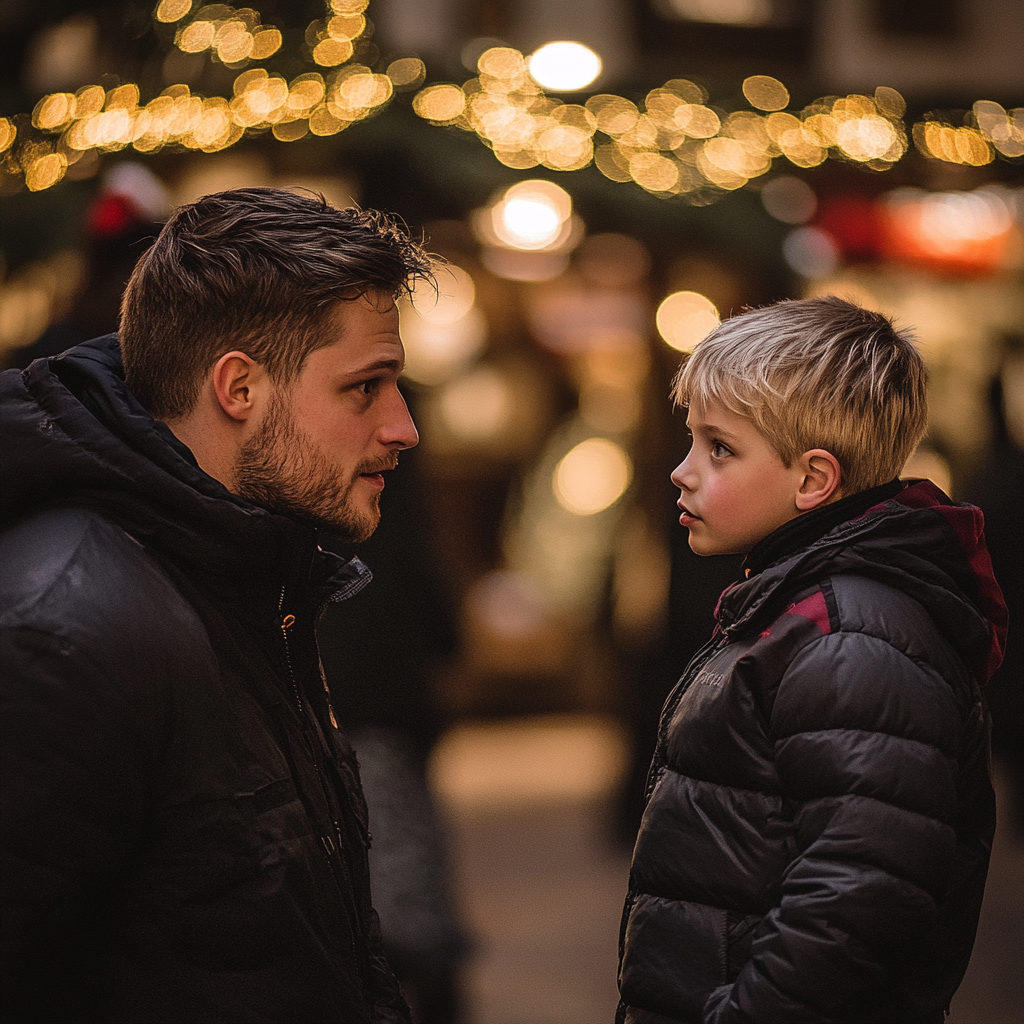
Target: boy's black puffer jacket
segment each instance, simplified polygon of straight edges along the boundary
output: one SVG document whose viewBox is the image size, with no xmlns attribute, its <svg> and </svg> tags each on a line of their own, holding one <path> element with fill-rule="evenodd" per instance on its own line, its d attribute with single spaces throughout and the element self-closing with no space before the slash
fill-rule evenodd
<svg viewBox="0 0 1024 1024">
<path fill-rule="evenodd" d="M 140 406 L 123 383 L 116 337 L 106 337 L 0 378 L 0 748 L 3 1016 L 9 1023 L 87 1021 L 130 1024 L 301 1022 L 312 1024 L 398 1024 L 410 1017 L 383 958 L 368 885 L 366 813 L 351 747 L 333 722 L 320 670 L 313 628 L 322 603 L 354 594 L 368 579 L 366 567 L 319 552 L 313 528 L 263 510 L 232 494 L 199 469 L 187 448 Z"/>
<path fill-rule="evenodd" d="M 952 502 L 930 483 L 919 482 L 724 592 L 714 638 L 692 661 L 665 705 L 648 785 L 648 801 L 635 848 L 620 940 L 620 1024 L 832 1024 L 938 1024 L 968 964 L 982 899 L 994 826 L 994 799 L 988 772 L 988 720 L 980 688 L 998 663 L 1006 615 L 983 542 L 979 510 Z"/>
</svg>

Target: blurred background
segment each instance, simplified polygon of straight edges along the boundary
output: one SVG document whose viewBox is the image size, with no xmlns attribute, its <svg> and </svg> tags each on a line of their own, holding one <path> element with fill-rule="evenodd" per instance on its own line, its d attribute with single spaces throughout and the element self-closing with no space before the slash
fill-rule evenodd
<svg viewBox="0 0 1024 1024">
<path fill-rule="evenodd" d="M 715 599 L 739 567 L 735 558 L 695 559 L 677 522 L 669 473 L 685 454 L 685 429 L 666 398 L 678 360 L 722 318 L 774 300 L 833 292 L 913 325 L 932 374 L 929 436 L 903 475 L 924 476 L 985 509 L 992 557 L 1012 611 L 1008 659 L 991 688 L 1001 823 L 974 961 L 949 1016 L 952 1024 L 1000 1024 L 1024 1019 L 1024 986 L 1016 953 L 1024 939 L 1024 693 L 1020 636 L 1024 487 L 1024 13 L 1018 0 L 260 0 L 247 8 L 180 0 L 101 2 L 0 0 L 0 366 L 19 366 L 116 327 L 119 296 L 134 263 L 173 206 L 221 189 L 254 184 L 313 189 L 340 206 L 354 203 L 398 213 L 442 260 L 438 288 L 402 302 L 407 394 L 423 438 L 387 482 L 382 529 L 358 550 L 377 583 L 323 620 L 324 663 L 359 751 L 374 816 L 376 895 L 389 944 L 422 1024 L 593 1024 L 614 1014 L 617 924 L 659 708 L 689 656 L 709 635 Z"/>
</svg>

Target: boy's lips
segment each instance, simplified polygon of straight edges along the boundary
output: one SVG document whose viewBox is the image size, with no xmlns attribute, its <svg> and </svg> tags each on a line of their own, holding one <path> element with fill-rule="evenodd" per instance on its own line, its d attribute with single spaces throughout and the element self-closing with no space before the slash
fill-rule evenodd
<svg viewBox="0 0 1024 1024">
<path fill-rule="evenodd" d="M 689 526 L 696 522 L 700 521 L 700 517 L 693 513 L 681 503 L 677 503 L 677 507 L 681 510 L 681 514 L 679 518 L 680 524 L 684 526 Z"/>
</svg>

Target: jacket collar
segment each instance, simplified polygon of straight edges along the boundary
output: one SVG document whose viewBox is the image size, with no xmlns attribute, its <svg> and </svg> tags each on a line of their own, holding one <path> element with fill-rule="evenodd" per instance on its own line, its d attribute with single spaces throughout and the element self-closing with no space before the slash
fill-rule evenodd
<svg viewBox="0 0 1024 1024">
<path fill-rule="evenodd" d="M 3 373 L 3 432 L 11 440 L 0 453 L 0 479 L 18 482 L 0 502 L 0 518 L 7 519 L 53 504 L 94 508 L 157 553 L 221 596 L 278 595 L 282 585 L 301 590 L 322 605 L 328 600 L 353 593 L 369 581 L 369 570 L 356 559 L 345 560 L 318 548 L 316 530 L 307 523 L 262 508 L 234 494 L 200 468 L 190 450 L 164 424 L 151 417 L 126 386 L 116 334 L 92 340 L 50 360 L 37 360 L 26 370 Z"/>
<path fill-rule="evenodd" d="M 731 586 L 722 594 L 717 611 L 719 628 L 726 634 L 737 635 L 764 628 L 800 590 L 819 585 L 827 576 L 848 575 L 872 578 L 904 592 L 923 605 L 981 683 L 985 682 L 1001 661 L 1005 640 L 1007 613 L 984 542 L 982 512 L 973 506 L 953 502 L 930 481 L 910 481 L 900 492 L 830 529 L 826 534 L 769 564 L 761 572 Z"/>
</svg>

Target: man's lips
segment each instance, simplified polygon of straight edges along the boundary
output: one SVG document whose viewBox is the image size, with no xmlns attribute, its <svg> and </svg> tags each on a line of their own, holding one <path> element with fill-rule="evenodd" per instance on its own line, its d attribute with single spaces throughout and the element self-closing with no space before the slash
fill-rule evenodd
<svg viewBox="0 0 1024 1024">
<path fill-rule="evenodd" d="M 384 484 L 384 480 L 383 473 L 397 468 L 397 460 L 363 469 L 358 475 L 359 476 L 375 486 L 383 488 Z"/>
</svg>

